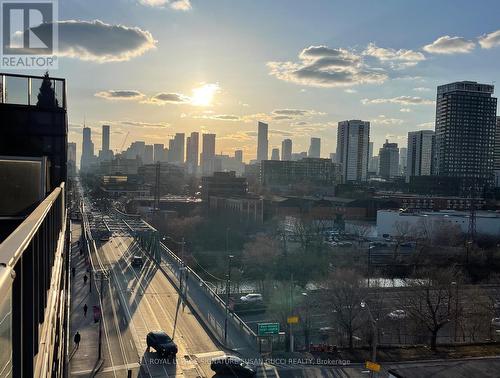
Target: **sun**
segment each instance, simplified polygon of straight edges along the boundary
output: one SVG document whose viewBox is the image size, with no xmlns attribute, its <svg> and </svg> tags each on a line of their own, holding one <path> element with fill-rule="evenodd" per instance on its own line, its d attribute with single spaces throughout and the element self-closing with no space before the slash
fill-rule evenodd
<svg viewBox="0 0 500 378">
<path fill-rule="evenodd" d="M 211 105 L 215 95 L 220 89 L 218 84 L 209 83 L 193 89 L 191 99 L 191 104 L 197 106 L 209 106 Z"/>
</svg>

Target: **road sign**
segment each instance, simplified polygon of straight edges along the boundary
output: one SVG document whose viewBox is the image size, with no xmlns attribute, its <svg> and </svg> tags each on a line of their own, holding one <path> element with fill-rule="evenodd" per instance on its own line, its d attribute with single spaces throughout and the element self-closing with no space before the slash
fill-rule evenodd
<svg viewBox="0 0 500 378">
<path fill-rule="evenodd" d="M 299 323 L 299 317 L 297 316 L 289 316 L 287 319 L 287 323 L 290 324 L 295 324 Z"/>
<path fill-rule="evenodd" d="M 278 335 L 279 331 L 279 323 L 258 323 L 258 336 Z"/>
<path fill-rule="evenodd" d="M 368 361 L 365 362 L 365 367 L 369 370 L 375 372 L 379 372 L 381 369 L 381 365 L 374 362 Z"/>
</svg>

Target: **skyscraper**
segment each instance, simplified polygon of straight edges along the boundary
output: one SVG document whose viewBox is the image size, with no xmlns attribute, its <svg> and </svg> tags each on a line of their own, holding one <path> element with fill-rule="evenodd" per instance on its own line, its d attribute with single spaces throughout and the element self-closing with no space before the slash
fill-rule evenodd
<svg viewBox="0 0 500 378">
<path fill-rule="evenodd" d="M 337 142 L 337 151 L 336 153 L 337 163 L 341 164 L 343 182 L 356 181 L 366 181 L 367 177 L 370 133 L 370 122 L 358 120 L 346 120 L 338 123 Z"/>
<path fill-rule="evenodd" d="M 268 124 L 262 122 L 258 122 L 258 131 L 257 154 L 257 160 L 259 163 L 263 160 L 268 160 Z"/>
<path fill-rule="evenodd" d="M 199 132 L 192 132 L 190 136 L 187 138 L 186 147 L 186 157 L 187 169 L 189 174 L 196 174 L 198 169 L 199 161 Z"/>
<path fill-rule="evenodd" d="M 165 161 L 164 148 L 164 144 L 154 144 L 154 162 L 163 162 Z"/>
<path fill-rule="evenodd" d="M 279 148 L 274 148 L 272 149 L 271 160 L 280 160 Z"/>
<path fill-rule="evenodd" d="M 154 155 L 154 149 L 153 145 L 145 145 L 144 156 L 143 164 L 152 164 L 154 160 L 153 161 Z"/>
<path fill-rule="evenodd" d="M 202 145 L 201 162 L 202 174 L 205 176 L 210 175 L 214 172 L 215 168 L 215 148 L 216 134 L 202 134 Z"/>
<path fill-rule="evenodd" d="M 408 132 L 407 154 L 406 182 L 410 182 L 411 176 L 427 176 L 432 174 L 432 164 L 435 132 L 431 130 L 421 130 L 421 131 Z"/>
<path fill-rule="evenodd" d="M 290 139 L 284 139 L 282 142 L 281 156 L 281 160 L 285 161 L 289 161 L 292 160 L 292 140 Z"/>
<path fill-rule="evenodd" d="M 235 150 L 234 155 L 235 160 L 239 163 L 242 163 L 243 161 L 243 150 Z"/>
<path fill-rule="evenodd" d="M 496 134 L 495 138 L 494 159 L 494 165 L 495 185 L 496 187 L 500 187 L 500 117 L 497 117 L 496 122 Z"/>
<path fill-rule="evenodd" d="M 173 140 L 169 141 L 169 162 L 176 164 L 183 164 L 185 160 L 185 133 L 176 133 Z"/>
<path fill-rule="evenodd" d="M 437 87 L 435 139 L 435 174 L 439 176 L 457 177 L 481 181 L 478 185 L 488 182 L 493 183 L 494 155 L 496 123 L 497 98 L 492 97 L 494 86 L 470 81 L 462 81 L 439 86 Z"/>
<path fill-rule="evenodd" d="M 308 153 L 308 157 L 315 158 L 320 158 L 321 146 L 321 139 L 316 137 L 312 137 L 310 140 L 310 145 Z"/>
<path fill-rule="evenodd" d="M 102 125 L 102 151 L 108 151 L 110 147 L 110 126 L 108 125 Z"/>
<path fill-rule="evenodd" d="M 87 171 L 92 163 L 94 159 L 94 145 L 91 138 L 91 129 L 88 127 L 84 127 L 83 130 L 82 147 L 82 151 L 80 167 L 81 171 Z"/>
<path fill-rule="evenodd" d="M 379 152 L 380 166 L 379 170 L 380 172 L 380 176 L 387 179 L 393 178 L 399 176 L 399 151 L 397 143 L 389 143 L 387 139 L 380 151 Z"/>
<path fill-rule="evenodd" d="M 110 126 L 108 125 L 102 125 L 102 140 L 101 149 L 99 153 L 99 160 L 102 161 L 110 161 L 112 158 L 112 152 L 110 149 Z"/>
<path fill-rule="evenodd" d="M 77 147 L 76 143 L 72 142 L 68 142 L 67 155 L 67 166 L 68 176 L 72 177 L 76 175 L 76 152 Z"/>
<path fill-rule="evenodd" d="M 407 148 L 405 147 L 401 147 L 399 150 L 399 174 L 403 176 L 407 175 L 406 174 L 407 164 Z"/>
</svg>

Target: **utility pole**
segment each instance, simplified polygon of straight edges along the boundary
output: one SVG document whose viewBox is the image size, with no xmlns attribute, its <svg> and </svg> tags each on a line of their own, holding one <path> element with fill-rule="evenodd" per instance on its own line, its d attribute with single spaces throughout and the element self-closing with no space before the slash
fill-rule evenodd
<svg viewBox="0 0 500 378">
<path fill-rule="evenodd" d="M 363 301 L 361 302 L 361 306 L 364 310 L 365 309 L 365 307 L 368 312 L 370 321 L 372 328 L 373 337 L 372 338 L 372 351 L 371 362 L 376 362 L 377 348 L 378 338 L 378 334 L 376 322 L 372 314 L 367 302 Z M 369 376 L 374 377 L 374 373 L 372 370 Z"/>
</svg>

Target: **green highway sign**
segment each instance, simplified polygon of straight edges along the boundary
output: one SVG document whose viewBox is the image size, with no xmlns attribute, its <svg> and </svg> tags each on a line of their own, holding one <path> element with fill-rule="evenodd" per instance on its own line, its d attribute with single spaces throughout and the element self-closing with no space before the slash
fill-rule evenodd
<svg viewBox="0 0 500 378">
<path fill-rule="evenodd" d="M 258 323 L 258 336 L 262 336 L 277 335 L 279 334 L 279 323 Z"/>
</svg>

